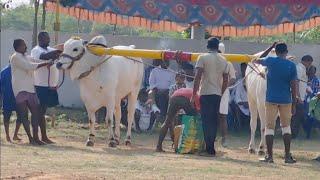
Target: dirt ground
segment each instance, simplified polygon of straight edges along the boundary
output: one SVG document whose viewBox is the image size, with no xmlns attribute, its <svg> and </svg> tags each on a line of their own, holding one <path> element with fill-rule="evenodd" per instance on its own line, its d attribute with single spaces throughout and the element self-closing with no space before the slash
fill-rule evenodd
<svg viewBox="0 0 320 180">
<path fill-rule="evenodd" d="M 121 145 L 116 148 L 108 148 L 106 142 L 106 130 L 101 126 L 97 131 L 97 139 L 94 147 L 86 147 L 85 142 L 89 132 L 81 124 L 60 119 L 66 117 L 59 117 L 56 128 L 48 128 L 49 136 L 57 144 L 41 146 L 29 146 L 22 127 L 20 131 L 23 142 L 6 143 L 5 139 L 3 125 L 1 119 L 1 179 L 222 179 L 320 179 L 320 164 L 311 160 L 320 152 L 320 134 L 316 133 L 312 140 L 306 140 L 302 137 L 294 140 L 292 146 L 293 154 L 297 159 L 299 163 L 292 165 L 286 165 L 283 161 L 283 145 L 280 135 L 275 141 L 275 164 L 266 164 L 258 162 L 259 156 L 254 154 L 248 154 L 247 149 L 249 138 L 249 132 L 235 133 L 230 136 L 228 143 L 228 148 L 222 148 L 217 143 L 218 151 L 218 157 L 212 158 L 196 156 L 197 155 L 183 155 L 175 154 L 171 148 L 171 142 L 165 141 L 164 146 L 167 153 L 157 153 L 154 151 L 158 133 L 148 134 L 133 134 L 133 144 L 130 148 L 125 146 L 123 136 Z M 10 129 L 12 135 L 14 125 L 12 123 Z M 122 136 L 126 133 L 122 131 Z"/>
</svg>

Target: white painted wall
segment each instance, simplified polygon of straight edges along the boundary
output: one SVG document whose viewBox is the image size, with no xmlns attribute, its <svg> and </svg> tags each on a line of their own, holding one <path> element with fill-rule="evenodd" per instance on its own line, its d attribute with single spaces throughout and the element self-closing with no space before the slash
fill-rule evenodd
<svg viewBox="0 0 320 180">
<path fill-rule="evenodd" d="M 145 49 L 161 49 L 180 50 L 194 52 L 206 52 L 206 40 L 187 40 L 165 39 L 154 38 L 138 37 L 121 36 L 105 35 L 108 42 L 108 46 L 121 45 L 136 45 L 136 48 Z M 1 68 L 8 64 L 10 53 L 11 55 L 13 51 L 12 44 L 14 39 L 18 38 L 22 38 L 26 41 L 30 52 L 31 44 L 32 32 L 16 31 L 2 30 L 1 35 Z M 65 83 L 59 90 L 59 95 L 60 101 L 63 106 L 74 107 L 81 107 L 82 103 L 79 94 L 79 90 L 76 82 L 72 82 L 67 76 Z M 304 54 L 309 54 L 314 57 L 315 62 L 314 63 L 318 69 L 318 75 L 320 75 L 320 45 L 308 44 L 310 45 L 297 44 L 293 45 L 289 45 L 290 54 L 296 56 L 299 60 Z M 265 49 L 270 45 L 266 44 L 243 42 L 235 42 L 225 41 L 226 52 L 233 53 L 243 53 L 252 54 Z M 70 38 L 73 34 L 60 34 L 60 42 L 63 42 Z M 85 34 L 79 34 L 83 38 L 89 40 L 92 36 Z M 236 69 L 240 69 L 239 68 L 236 64 Z"/>
</svg>

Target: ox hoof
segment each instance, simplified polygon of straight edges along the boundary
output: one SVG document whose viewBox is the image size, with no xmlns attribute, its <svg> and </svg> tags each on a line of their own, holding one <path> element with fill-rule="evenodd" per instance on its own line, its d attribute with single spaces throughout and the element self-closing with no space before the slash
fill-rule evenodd
<svg viewBox="0 0 320 180">
<path fill-rule="evenodd" d="M 131 141 L 130 140 L 126 140 L 125 143 L 126 146 L 131 146 Z"/>
<path fill-rule="evenodd" d="M 91 147 L 95 146 L 94 145 L 94 142 L 90 140 L 89 139 L 86 143 L 86 146 Z"/>
<path fill-rule="evenodd" d="M 265 152 L 263 150 L 259 150 L 258 153 L 259 156 L 261 156 L 265 155 Z"/>
<path fill-rule="evenodd" d="M 117 148 L 117 144 L 115 140 L 111 140 L 109 143 L 109 147 L 115 148 L 116 146 Z"/>
<path fill-rule="evenodd" d="M 248 148 L 248 152 L 251 154 L 255 154 L 255 150 L 250 148 L 249 150 Z"/>
</svg>

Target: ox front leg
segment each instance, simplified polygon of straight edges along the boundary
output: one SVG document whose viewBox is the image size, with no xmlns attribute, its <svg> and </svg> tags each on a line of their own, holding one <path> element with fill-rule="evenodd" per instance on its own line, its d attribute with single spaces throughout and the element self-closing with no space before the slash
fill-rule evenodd
<svg viewBox="0 0 320 180">
<path fill-rule="evenodd" d="M 90 131 L 89 129 L 90 133 L 88 139 L 86 143 L 86 146 L 92 146 L 90 147 L 94 146 L 95 140 L 95 126 L 96 118 L 95 113 L 94 111 L 90 111 L 89 113 L 88 111 L 89 119 L 89 125 Z"/>
<path fill-rule="evenodd" d="M 115 140 L 114 125 L 114 107 L 115 109 L 114 103 L 109 102 L 112 103 L 106 106 L 107 108 L 106 118 L 105 118 L 107 125 L 109 124 L 108 128 L 109 134 L 109 147 L 116 147 L 117 145 L 116 138 Z"/>
<path fill-rule="evenodd" d="M 128 97 L 128 122 L 127 133 L 125 143 L 127 145 L 131 145 L 131 137 L 132 127 L 134 119 L 135 107 L 137 99 L 137 93 L 131 93 Z"/>
</svg>

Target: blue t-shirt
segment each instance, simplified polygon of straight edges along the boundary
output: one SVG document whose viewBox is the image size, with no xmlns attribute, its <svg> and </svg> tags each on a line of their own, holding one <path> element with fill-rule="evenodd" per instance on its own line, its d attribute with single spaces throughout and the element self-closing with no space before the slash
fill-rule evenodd
<svg viewBox="0 0 320 180">
<path fill-rule="evenodd" d="M 286 59 L 284 59 L 277 57 L 269 57 L 265 59 L 264 59 L 261 64 L 267 67 L 267 86 L 266 101 L 270 103 L 283 104 L 287 104 L 292 103 L 291 86 L 291 81 L 296 80 L 297 78 L 297 72 L 296 67 L 294 63 Z"/>
<path fill-rule="evenodd" d="M 11 78 L 11 65 L 7 66 L 1 71 L 0 78 L 0 84 L 2 97 L 3 101 L 2 106 L 3 104 L 3 110 L 6 111 L 14 111 L 15 109 L 16 101 L 15 103 L 15 98 L 12 87 Z"/>
</svg>

